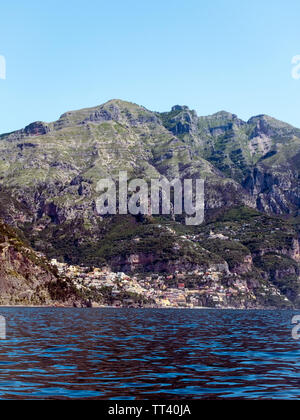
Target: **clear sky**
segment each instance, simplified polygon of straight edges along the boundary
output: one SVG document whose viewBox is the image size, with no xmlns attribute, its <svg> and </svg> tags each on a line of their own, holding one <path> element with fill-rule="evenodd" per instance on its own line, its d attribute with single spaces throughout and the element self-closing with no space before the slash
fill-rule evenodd
<svg viewBox="0 0 300 420">
<path fill-rule="evenodd" d="M 175 104 L 187 105 L 203 116 L 222 110 L 230 111 L 247 120 L 251 116 L 263 113 L 271 115 L 300 127 L 300 80 L 291 78 L 292 57 L 300 54 L 300 0 L 110 0 L 92 0 L 86 1 L 70 0 L 12 0 L 1 3 L 0 16 L 0 55 L 5 56 L 7 64 L 7 80 L 0 80 L 0 134 L 20 128 L 35 120 L 54 121 L 65 111 L 101 104 L 110 99 L 118 98 L 141 104 L 152 110 L 167 111 Z"/>
</svg>

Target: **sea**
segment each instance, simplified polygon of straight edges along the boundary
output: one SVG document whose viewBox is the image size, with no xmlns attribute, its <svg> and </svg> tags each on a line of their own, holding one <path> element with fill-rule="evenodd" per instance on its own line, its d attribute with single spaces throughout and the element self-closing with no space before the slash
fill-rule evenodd
<svg viewBox="0 0 300 420">
<path fill-rule="evenodd" d="M 139 400 L 261 399 L 300 399 L 300 341 L 292 337 L 292 319 L 300 311 L 185 309 L 123 309 L 105 308 L 95 309 L 2 307 L 0 313 L 6 319 L 6 339 L 0 341 L 0 399 L 44 399 Z"/>
</svg>

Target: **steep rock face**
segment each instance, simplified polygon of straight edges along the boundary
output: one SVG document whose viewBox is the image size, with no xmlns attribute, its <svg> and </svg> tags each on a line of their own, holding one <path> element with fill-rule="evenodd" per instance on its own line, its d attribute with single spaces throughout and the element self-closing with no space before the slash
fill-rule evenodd
<svg viewBox="0 0 300 420">
<path fill-rule="evenodd" d="M 135 273 L 139 272 L 146 273 L 166 273 L 173 274 L 177 272 L 186 272 L 198 270 L 205 270 L 210 269 L 227 273 L 229 272 L 228 265 L 225 261 L 221 262 L 221 258 L 219 264 L 210 264 L 209 253 L 208 255 L 207 261 L 197 262 L 192 261 L 184 256 L 177 256 L 177 259 L 172 258 L 164 261 L 159 258 L 157 254 L 146 254 L 140 253 L 138 254 L 132 254 L 125 256 L 119 256 L 115 257 L 110 260 L 110 266 L 116 271 L 131 273 Z"/>
<path fill-rule="evenodd" d="M 282 168 L 274 166 L 272 167 L 262 164 L 258 164 L 257 166 L 248 177 L 244 180 L 243 185 L 245 189 L 247 189 L 256 200 L 256 206 L 259 210 L 276 214 L 297 214 L 299 211 L 300 203 L 298 171 L 292 168 Z"/>
<path fill-rule="evenodd" d="M 71 304 L 76 297 L 75 292 L 67 282 L 59 278 L 57 272 L 50 266 L 45 258 L 35 252 L 21 241 L 14 231 L 0 220 L 0 304 L 5 305 L 36 305 Z"/>
<path fill-rule="evenodd" d="M 207 117 L 198 117 L 194 111 L 190 111 L 187 107 L 176 106 L 170 113 L 161 114 L 162 121 L 166 128 L 188 143 L 194 155 L 204 157 L 225 174 L 239 182 L 251 195 L 255 202 L 258 209 L 271 213 L 280 214 L 297 214 L 300 206 L 300 184 L 299 179 L 300 157 L 300 130 L 266 115 L 261 115 L 251 118 L 247 123 L 239 119 L 233 114 L 222 111 Z M 177 121 L 184 122 L 184 130 L 178 130 Z"/>
<path fill-rule="evenodd" d="M 51 302 L 51 298 L 49 293 L 47 290 L 47 285 L 51 282 L 57 281 L 52 273 L 45 270 L 40 266 L 33 263 L 26 255 L 27 254 L 18 251 L 12 246 L 7 245 L 4 242 L 0 257 L 1 266 L 0 271 L 0 299 L 2 304 L 35 303 L 42 303 L 46 304 Z"/>
<path fill-rule="evenodd" d="M 181 135 L 188 134 L 192 135 L 197 133 L 198 125 L 198 119 L 197 115 L 195 111 L 191 111 L 187 106 L 181 106 L 177 105 L 172 108 L 171 114 L 174 114 L 169 118 L 168 125 L 168 129 L 176 136 Z"/>
</svg>

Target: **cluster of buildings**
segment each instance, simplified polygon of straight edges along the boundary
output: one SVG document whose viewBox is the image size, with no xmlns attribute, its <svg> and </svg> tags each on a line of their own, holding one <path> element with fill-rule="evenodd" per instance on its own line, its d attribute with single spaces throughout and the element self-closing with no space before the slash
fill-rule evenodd
<svg viewBox="0 0 300 420">
<path fill-rule="evenodd" d="M 51 260 L 51 265 L 56 267 L 60 275 L 71 280 L 77 289 L 83 292 L 92 292 L 105 293 L 105 298 L 110 306 L 124 306 L 124 296 L 145 296 L 145 291 L 138 282 L 135 277 L 130 277 L 124 273 L 116 273 L 111 271 L 107 267 L 99 268 L 92 268 L 73 265 L 69 265 L 65 263 L 58 262 L 55 258 Z M 134 301 L 127 298 L 125 303 L 134 305 Z"/>
<path fill-rule="evenodd" d="M 113 306 L 117 307 L 128 306 L 138 307 L 143 306 L 155 307 L 184 308 L 211 307 L 217 308 L 242 307 L 248 305 L 251 301 L 255 303 L 256 298 L 253 291 L 249 289 L 246 281 L 241 279 L 235 274 L 226 273 L 213 268 L 206 271 L 196 270 L 186 273 L 176 272 L 172 274 L 148 274 L 144 275 L 138 274 L 130 276 L 124 273 L 114 273 L 108 267 L 98 268 L 90 268 L 65 264 L 53 259 L 50 263 L 56 267 L 61 276 L 71 279 L 76 288 L 84 292 L 93 291 L 98 293 L 100 297 L 103 293 L 103 300 L 101 306 Z"/>
</svg>

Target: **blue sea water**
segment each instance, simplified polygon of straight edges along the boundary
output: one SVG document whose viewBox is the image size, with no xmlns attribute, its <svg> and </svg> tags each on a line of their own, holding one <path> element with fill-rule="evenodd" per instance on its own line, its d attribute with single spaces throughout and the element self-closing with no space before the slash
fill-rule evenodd
<svg viewBox="0 0 300 420">
<path fill-rule="evenodd" d="M 291 318 L 298 313 L 291 311 L 174 310 L 170 309 L 109 309 L 33 308 L 0 308 L 0 314 L 7 318 L 7 339 L 0 342 L 0 399 L 195 399 L 300 399 L 300 341 L 295 341 L 291 335 Z"/>
</svg>

